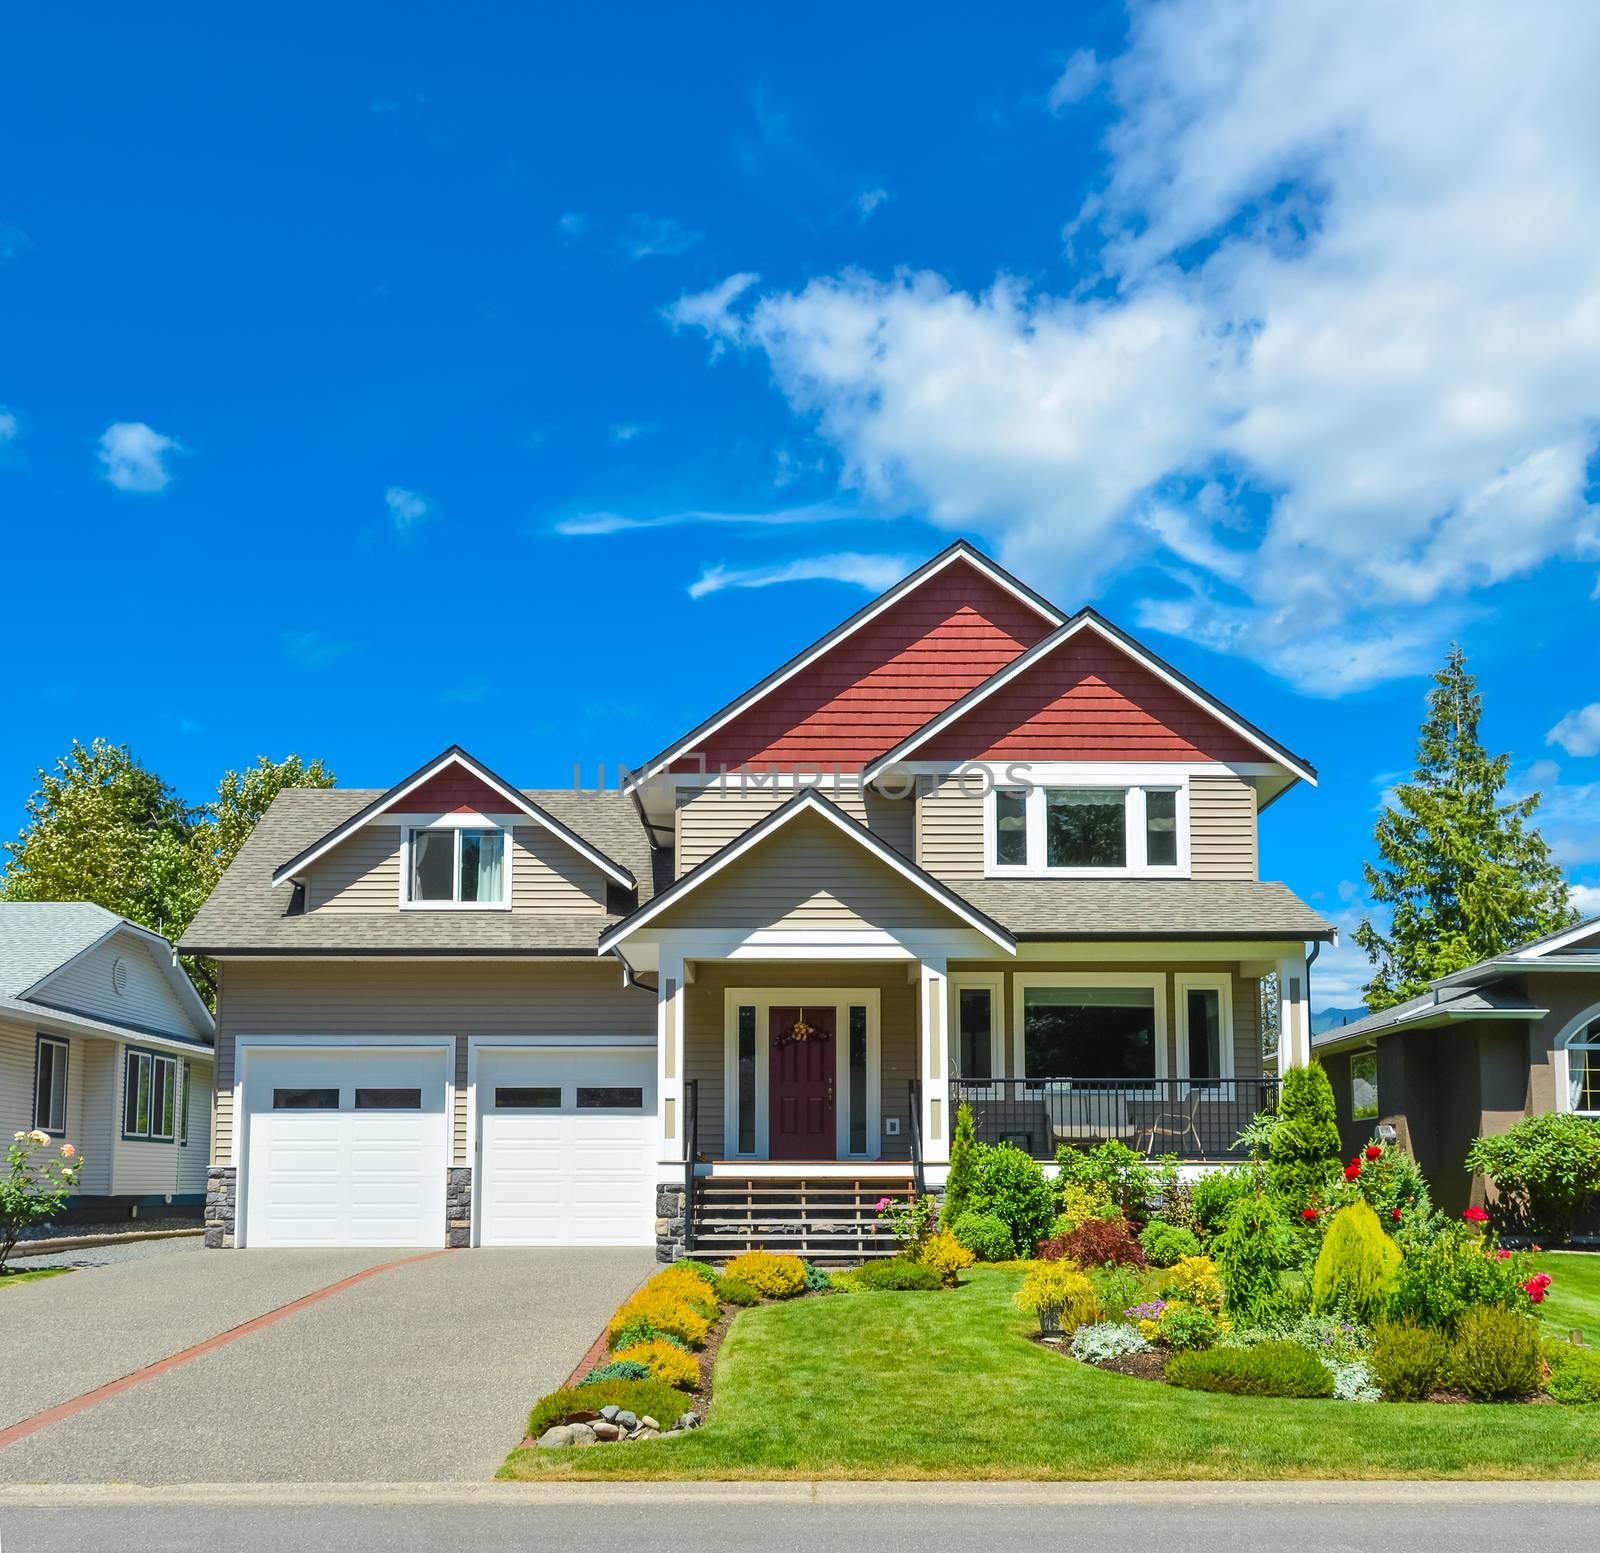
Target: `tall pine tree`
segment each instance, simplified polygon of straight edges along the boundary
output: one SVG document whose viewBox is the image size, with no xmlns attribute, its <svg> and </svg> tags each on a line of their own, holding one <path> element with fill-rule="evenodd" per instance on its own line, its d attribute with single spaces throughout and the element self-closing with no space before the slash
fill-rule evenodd
<svg viewBox="0 0 1600 1553">
<path fill-rule="evenodd" d="M 1573 922 L 1567 884 L 1539 830 L 1530 823 L 1541 801 L 1538 792 L 1514 801 L 1501 799 L 1512 757 L 1488 755 L 1478 736 L 1482 699 L 1459 646 L 1454 643 L 1429 695 L 1412 781 L 1401 785 L 1374 827 L 1380 862 L 1363 864 L 1370 900 L 1391 909 L 1387 933 L 1366 918 L 1354 935 L 1375 968 L 1365 992 L 1368 1006 L 1375 1011 L 1424 992 L 1429 981 Z"/>
</svg>

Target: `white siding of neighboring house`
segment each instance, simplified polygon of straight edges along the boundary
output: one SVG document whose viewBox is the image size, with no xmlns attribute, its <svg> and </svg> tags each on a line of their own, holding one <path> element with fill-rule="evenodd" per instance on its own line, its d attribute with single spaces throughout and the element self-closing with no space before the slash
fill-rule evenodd
<svg viewBox="0 0 1600 1553">
<path fill-rule="evenodd" d="M 121 1136 L 126 1068 L 123 1045 L 117 1045 L 112 1072 L 114 1103 L 111 1110 L 113 1139 L 111 1191 L 118 1195 L 136 1195 L 201 1192 L 205 1189 L 210 1141 L 210 1110 L 214 1068 L 210 1055 L 203 1059 L 171 1053 L 180 1064 L 186 1059 L 190 1065 L 188 1144 L 126 1139 Z M 137 1039 L 127 1043 L 141 1050 Z"/>
<path fill-rule="evenodd" d="M 74 1145 L 83 1164 L 77 1191 L 97 1195 L 109 1192 L 117 1130 L 110 1103 L 110 1081 L 118 1048 L 115 1041 L 83 1036 L 53 1037 L 68 1042 L 66 1130 L 63 1141 Z M 16 1131 L 32 1128 L 37 1031 L 29 1025 L 7 1021 L 0 1025 L 0 1139 L 8 1143 Z"/>
<path fill-rule="evenodd" d="M 200 1034 L 168 975 L 155 958 L 168 952 L 152 944 L 136 933 L 121 931 L 87 951 L 28 993 L 28 1000 L 124 1026 L 191 1039 Z M 113 981 L 113 965 L 121 959 L 127 973 L 122 993 L 116 992 Z"/>
</svg>

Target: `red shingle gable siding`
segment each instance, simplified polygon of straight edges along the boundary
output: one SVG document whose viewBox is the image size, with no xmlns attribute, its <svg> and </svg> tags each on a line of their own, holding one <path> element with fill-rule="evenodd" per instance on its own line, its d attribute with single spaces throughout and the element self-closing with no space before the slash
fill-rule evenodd
<svg viewBox="0 0 1600 1553">
<path fill-rule="evenodd" d="M 932 760 L 1261 760 L 1261 751 L 1112 644 L 1086 633 L 1065 643 L 916 750 L 913 758 Z"/>
<path fill-rule="evenodd" d="M 512 806 L 504 796 L 461 767 L 450 765 L 384 811 L 424 814 L 461 812 L 506 813 Z"/>
<path fill-rule="evenodd" d="M 951 564 L 707 737 L 700 746 L 710 769 L 747 765 L 783 770 L 810 764 L 857 769 L 898 742 L 1049 633 L 1050 622 L 964 561 Z M 696 761 L 678 760 L 673 770 L 697 771 Z"/>
</svg>

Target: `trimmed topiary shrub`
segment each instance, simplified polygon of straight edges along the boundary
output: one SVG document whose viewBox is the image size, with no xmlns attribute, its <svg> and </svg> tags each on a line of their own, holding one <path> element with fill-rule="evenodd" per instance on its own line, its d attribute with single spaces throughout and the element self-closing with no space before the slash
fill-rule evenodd
<svg viewBox="0 0 1600 1553">
<path fill-rule="evenodd" d="M 1332 1088 L 1319 1061 L 1313 1058 L 1308 1064 L 1291 1068 L 1283 1078 L 1278 1120 L 1269 1145 L 1268 1182 L 1275 1195 L 1295 1209 L 1304 1207 L 1324 1186 L 1343 1157 Z"/>
<path fill-rule="evenodd" d="M 1281 1212 L 1266 1196 L 1253 1195 L 1239 1198 L 1229 1208 L 1220 1231 L 1208 1241 L 1208 1249 L 1223 1281 L 1225 1309 L 1230 1316 L 1258 1325 L 1267 1325 L 1282 1313 L 1285 1303 L 1280 1281 L 1282 1272 L 1293 1264 L 1296 1252 L 1293 1234 Z"/>
<path fill-rule="evenodd" d="M 1600 1191 L 1600 1120 L 1566 1113 L 1543 1113 L 1525 1119 L 1503 1134 L 1478 1137 L 1467 1152 L 1466 1168 L 1484 1174 L 1494 1182 L 1501 1196 L 1495 1211 L 1513 1227 L 1546 1240 L 1566 1241 L 1570 1236 L 1574 1215 L 1586 1201 Z"/>
<path fill-rule="evenodd" d="M 939 1220 L 942 1229 L 951 1230 L 957 1220 L 968 1210 L 977 1172 L 978 1148 L 970 1106 L 963 1102 L 958 1109 L 952 1141 L 946 1187 Z"/>
<path fill-rule="evenodd" d="M 1438 1330 L 1406 1321 L 1380 1323 L 1373 1328 L 1371 1349 L 1368 1361 L 1385 1399 L 1392 1401 L 1422 1401 L 1440 1386 L 1448 1364 L 1449 1352 L 1447 1338 Z"/>
<path fill-rule="evenodd" d="M 1366 1323 L 1382 1310 L 1397 1280 L 1402 1264 L 1402 1253 L 1385 1232 L 1373 1209 L 1363 1200 L 1340 1209 L 1333 1217 L 1318 1255 L 1312 1279 L 1312 1309 L 1319 1313 L 1339 1312 Z"/>
<path fill-rule="evenodd" d="M 1456 1384 L 1474 1398 L 1486 1401 L 1526 1397 L 1539 1389 L 1541 1362 L 1538 1322 L 1505 1308 L 1491 1306 L 1469 1310 L 1458 1322 L 1450 1359 L 1450 1375 Z"/>
<path fill-rule="evenodd" d="M 969 1250 L 982 1262 L 1006 1261 L 1015 1255 L 1016 1249 L 1010 1228 L 1001 1220 L 992 1214 L 968 1210 L 955 1221 L 952 1227 L 954 1238 Z"/>
<path fill-rule="evenodd" d="M 671 1289 L 653 1288 L 648 1283 L 619 1307 L 608 1326 L 608 1344 L 614 1348 L 623 1332 L 631 1333 L 634 1326 L 641 1323 L 657 1332 L 672 1335 L 690 1347 L 700 1347 L 710 1330 L 711 1321 Z"/>
<path fill-rule="evenodd" d="M 1157 1267 L 1170 1267 L 1181 1258 L 1199 1255 L 1201 1248 L 1198 1239 L 1190 1230 L 1156 1219 L 1147 1224 L 1139 1238 L 1148 1264 Z"/>
<path fill-rule="evenodd" d="M 731 1259 L 725 1265 L 724 1276 L 744 1282 L 768 1298 L 789 1298 L 804 1291 L 806 1282 L 805 1265 L 799 1257 L 756 1251 L 742 1254 Z"/>
<path fill-rule="evenodd" d="M 1145 1264 L 1145 1254 L 1126 1220 L 1119 1217 L 1111 1220 L 1090 1219 L 1072 1233 L 1040 1242 L 1036 1253 L 1039 1259 L 1049 1261 L 1067 1259 L 1085 1267 L 1116 1263 L 1142 1268 Z"/>
<path fill-rule="evenodd" d="M 699 1365 L 695 1358 L 674 1345 L 656 1339 L 615 1351 L 611 1363 L 617 1365 L 630 1362 L 645 1367 L 648 1377 L 674 1387 L 693 1391 L 698 1386 L 700 1376 Z"/>
<path fill-rule="evenodd" d="M 927 1291 L 943 1288 L 943 1279 L 932 1267 L 901 1257 L 895 1257 L 865 1264 L 844 1277 L 845 1286 L 859 1291 Z"/>
<path fill-rule="evenodd" d="M 959 1272 L 971 1266 L 976 1259 L 973 1252 L 963 1245 L 951 1234 L 942 1232 L 929 1238 L 919 1249 L 917 1260 L 937 1272 L 946 1286 L 955 1286 Z"/>
<path fill-rule="evenodd" d="M 734 1277 L 723 1276 L 718 1280 L 716 1291 L 718 1298 L 724 1303 L 745 1308 L 761 1303 L 761 1295 L 757 1290 L 744 1280 Z"/>
<path fill-rule="evenodd" d="M 993 1146 L 978 1145 L 975 1177 L 967 1208 L 994 1216 L 1007 1226 L 1017 1253 L 1034 1245 L 1048 1233 L 1056 1215 L 1056 1193 L 1053 1184 L 1045 1177 L 1039 1164 L 1013 1145 L 1004 1143 Z"/>
<path fill-rule="evenodd" d="M 1545 1385 L 1545 1392 L 1559 1403 L 1575 1405 L 1600 1402 L 1600 1354 L 1593 1350 L 1575 1347 L 1568 1343 L 1547 1342 L 1543 1347 L 1544 1358 L 1550 1373 Z"/>
<path fill-rule="evenodd" d="M 535 1404 L 529 1416 L 527 1433 L 536 1438 L 553 1425 L 561 1424 L 577 1413 L 593 1413 L 613 1404 L 640 1417 L 651 1416 L 666 1424 L 680 1415 L 684 1407 L 683 1393 L 657 1381 L 646 1379 L 608 1379 L 576 1387 L 564 1388 L 548 1395 Z"/>
<path fill-rule="evenodd" d="M 1248 1349 L 1220 1348 L 1177 1353 L 1168 1361 L 1165 1374 L 1170 1383 L 1184 1388 L 1246 1396 L 1298 1398 L 1326 1398 L 1334 1395 L 1334 1378 L 1321 1361 L 1301 1346 L 1289 1342 L 1269 1341 Z"/>
<path fill-rule="evenodd" d="M 802 1260 L 805 1271 L 805 1288 L 807 1292 L 820 1292 L 829 1290 L 833 1287 L 831 1275 L 823 1269 L 817 1267 L 810 1262 Z"/>
</svg>

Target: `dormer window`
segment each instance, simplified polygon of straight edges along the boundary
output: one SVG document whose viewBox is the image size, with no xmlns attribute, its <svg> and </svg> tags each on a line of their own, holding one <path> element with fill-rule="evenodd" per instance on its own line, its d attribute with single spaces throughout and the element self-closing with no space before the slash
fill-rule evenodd
<svg viewBox="0 0 1600 1553">
<path fill-rule="evenodd" d="M 990 876 L 1065 877 L 1181 877 L 1187 874 L 1188 837 L 1186 787 L 1178 785 L 1051 780 L 1026 787 L 998 787 L 988 796 L 987 865 Z"/>
<path fill-rule="evenodd" d="M 505 832 L 499 829 L 438 826 L 410 830 L 406 904 L 433 907 L 503 907 L 508 903 Z"/>
</svg>

